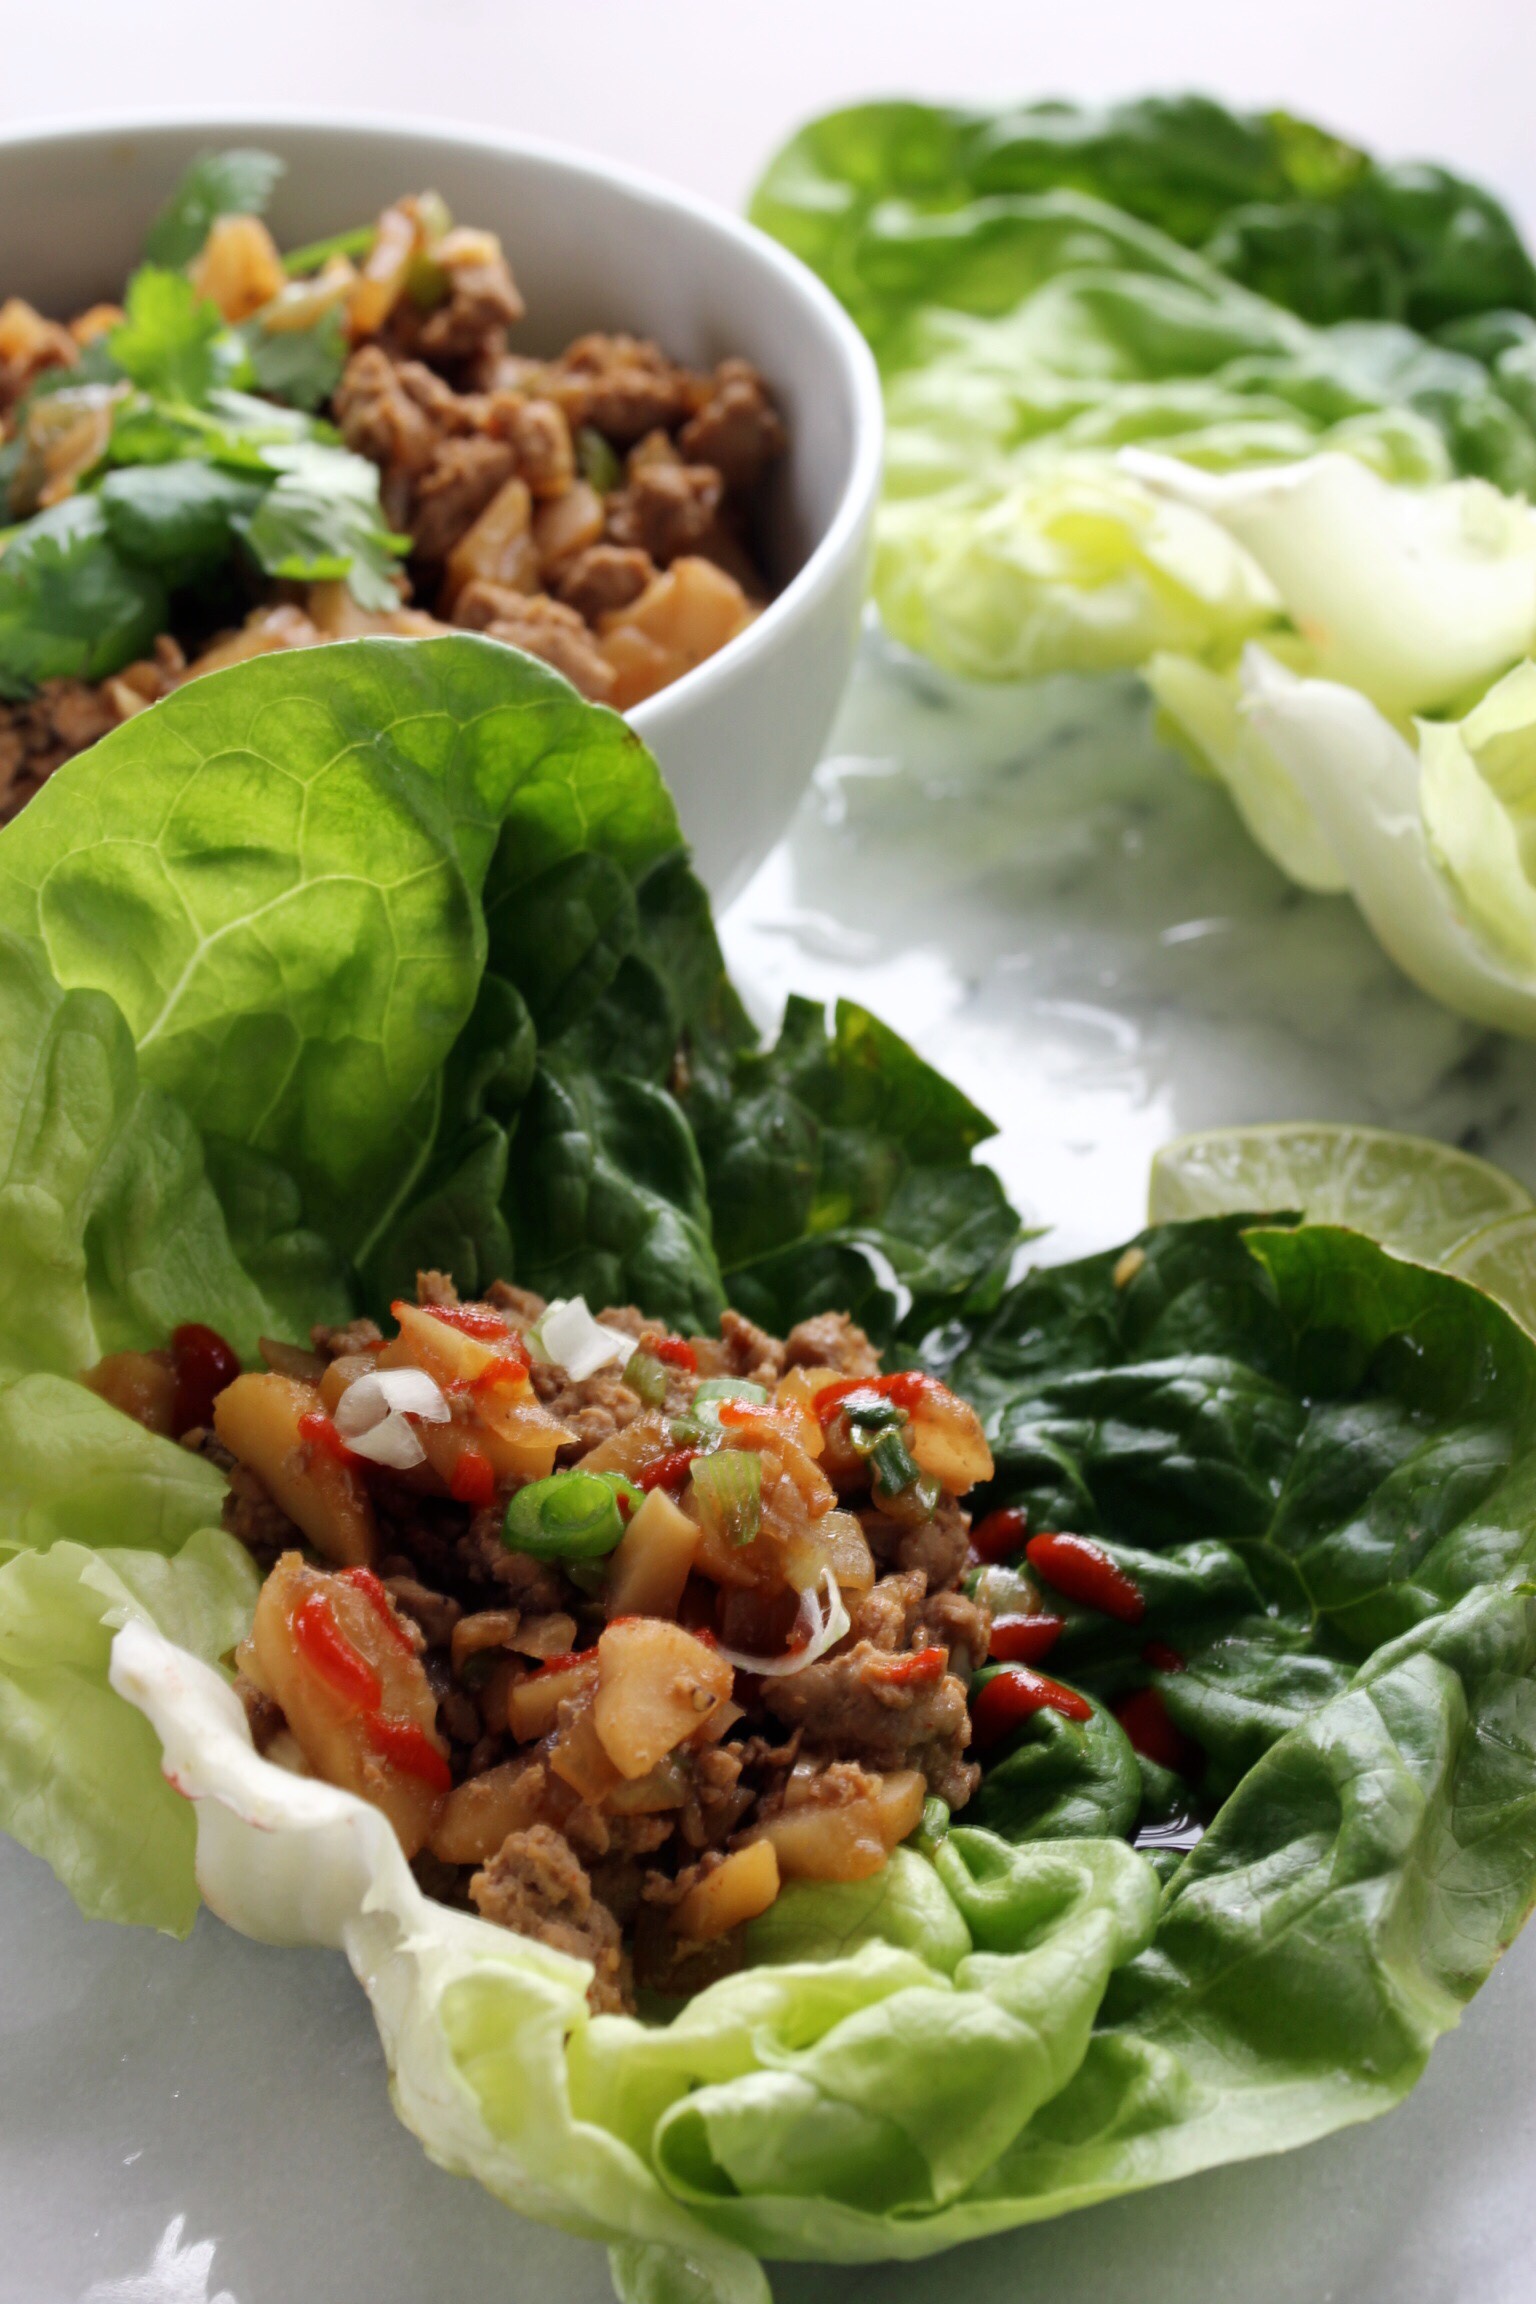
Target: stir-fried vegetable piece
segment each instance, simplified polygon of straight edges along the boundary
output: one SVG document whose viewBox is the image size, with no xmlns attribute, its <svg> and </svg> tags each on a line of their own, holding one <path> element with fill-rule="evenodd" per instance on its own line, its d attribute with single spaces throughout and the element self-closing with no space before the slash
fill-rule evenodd
<svg viewBox="0 0 1536 2304">
<path fill-rule="evenodd" d="M 750 1544 L 757 1536 L 762 1524 L 763 1461 L 761 1455 L 752 1451 L 730 1448 L 696 1457 L 691 1470 L 692 1491 L 704 1528 L 734 1546 Z"/>
<path fill-rule="evenodd" d="M 598 1560 L 615 1550 L 624 1533 L 624 1505 L 634 1508 L 640 1501 L 639 1491 L 618 1475 L 572 1470 L 529 1484 L 509 1499 L 504 1521 L 503 1538 L 508 1548 L 542 1559 L 574 1561 Z"/>
<path fill-rule="evenodd" d="M 345 1565 L 369 1564 L 377 1557 L 378 1539 L 374 1511 L 356 1464 L 312 1387 L 278 1373 L 243 1373 L 219 1395 L 213 1412 L 216 1435 L 240 1461 L 256 1472 L 279 1506 L 326 1558 Z"/>
<path fill-rule="evenodd" d="M 926 1785 L 919 1770 L 909 1769 L 879 1775 L 862 1772 L 852 1780 L 796 1766 L 786 1788 L 783 1809 L 760 1827 L 761 1837 L 773 1845 L 780 1874 L 786 1879 L 855 1880 L 869 1877 L 884 1866 L 892 1850 L 917 1829 L 924 1816 Z"/>
<path fill-rule="evenodd" d="M 664 1488 L 657 1487 L 645 1494 L 611 1559 L 607 1589 L 607 1608 L 610 1616 L 638 1615 L 673 1616 L 677 1610 L 700 1543 L 701 1525 L 681 1510 Z"/>
<path fill-rule="evenodd" d="M 261 1590 L 250 1640 L 242 1645 L 239 1659 L 249 1679 L 281 1708 L 290 1734 L 310 1767 L 325 1779 L 357 1792 L 388 1814 L 408 1857 L 424 1845 L 451 1784 L 446 1745 L 436 1729 L 436 1703 L 406 1627 L 395 1614 L 383 1587 L 366 1568 L 330 1574 L 308 1567 L 297 1553 L 285 1554 Z"/>
<path fill-rule="evenodd" d="M 604 1750 L 625 1779 L 644 1777 L 678 1745 L 696 1734 L 732 1695 L 733 1669 L 713 1646 L 676 1624 L 645 1616 L 610 1623 L 598 1642 L 598 1678 L 593 1710 L 594 1727 Z"/>
</svg>

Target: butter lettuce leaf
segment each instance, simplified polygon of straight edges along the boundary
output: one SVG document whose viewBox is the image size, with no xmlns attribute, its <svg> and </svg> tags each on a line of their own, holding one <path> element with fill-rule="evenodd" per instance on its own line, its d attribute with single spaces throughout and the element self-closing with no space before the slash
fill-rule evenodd
<svg viewBox="0 0 1536 2304">
<path fill-rule="evenodd" d="M 49 1862 L 87 1916 L 153 1925 L 182 1936 L 190 1930 L 200 1902 L 194 1873 L 195 1828 L 188 1803 L 160 1774 L 155 1736 L 107 1684 L 114 1634 L 127 1621 L 152 1627 L 186 1655 L 212 1666 L 247 1630 L 258 1579 L 245 1548 L 215 1529 L 193 1533 L 175 1554 L 58 1542 L 45 1552 L 20 1552 L 0 1568 L 0 1826 Z M 45 1420 L 47 1410 L 34 1398 L 30 1414 Z M 68 1422 L 54 1432 L 58 1444 L 68 1443 Z"/>
<path fill-rule="evenodd" d="M 1237 116 L 1204 99 L 1175 97 L 1092 111 L 1054 104 L 983 114 L 896 102 L 858 107 L 812 122 L 769 164 L 752 213 L 823 275 L 869 337 L 884 374 L 889 434 L 886 494 L 877 525 L 875 598 L 892 636 L 961 675 L 997 679 L 1141 665 L 1158 650 L 1216 661 L 1277 621 L 1265 577 L 1232 537 L 1152 496 L 1115 451 L 1140 447 L 1215 473 L 1278 465 L 1334 450 L 1407 485 L 1477 475 L 1512 493 L 1536 488 L 1536 440 L 1524 324 L 1536 307 L 1536 273 L 1511 221 L 1487 194 L 1441 170 L 1384 168 L 1320 129 L 1284 115 Z"/>
<path fill-rule="evenodd" d="M 372 639 L 257 660 L 185 687 L 78 758 L 8 830 L 0 847 L 0 920 L 42 944 L 59 984 L 107 992 L 127 1019 L 143 1079 L 173 1094 L 200 1129 L 272 1157 L 299 1183 L 306 1218 L 348 1255 L 364 1254 L 411 1191 L 435 1140 L 443 1066 L 473 1008 L 488 948 L 479 894 L 501 842 L 527 870 L 589 847 L 636 871 L 679 843 L 671 805 L 638 742 L 616 717 L 590 710 L 560 679 L 496 644 L 465 635 L 424 643 Z"/>
</svg>

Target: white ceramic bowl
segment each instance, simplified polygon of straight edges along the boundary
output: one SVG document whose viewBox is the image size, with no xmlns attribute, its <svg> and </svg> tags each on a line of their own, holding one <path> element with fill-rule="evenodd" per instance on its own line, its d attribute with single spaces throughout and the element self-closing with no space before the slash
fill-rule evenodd
<svg viewBox="0 0 1536 2304">
<path fill-rule="evenodd" d="M 702 366 L 735 353 L 754 361 L 772 385 L 788 425 L 790 449 L 772 484 L 766 534 L 779 594 L 746 634 L 630 716 L 666 772 L 701 871 L 718 901 L 738 889 L 784 829 L 821 749 L 852 661 L 881 455 L 880 393 L 869 351 L 834 299 L 804 267 L 752 227 L 679 191 L 616 167 L 521 138 L 376 121 L 230 118 L 80 126 L 0 135 L 0 299 L 15 293 L 58 315 L 119 291 L 152 216 L 189 160 L 206 148 L 258 143 L 288 163 L 270 218 L 281 245 L 297 245 L 369 219 L 395 195 L 432 185 L 461 219 L 499 231 L 529 310 L 518 340 L 527 350 L 554 351 L 585 328 L 650 335 L 675 357 Z"/>
</svg>

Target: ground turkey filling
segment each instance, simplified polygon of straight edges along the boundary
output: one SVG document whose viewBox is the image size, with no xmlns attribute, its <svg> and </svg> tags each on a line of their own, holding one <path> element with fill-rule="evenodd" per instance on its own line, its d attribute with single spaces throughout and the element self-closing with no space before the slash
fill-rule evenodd
<svg viewBox="0 0 1536 2304">
<path fill-rule="evenodd" d="M 115 1355 L 86 1380 L 227 1470 L 225 1521 L 267 1574 L 238 1678 L 257 1746 L 273 1760 L 348 1786 L 386 1810 L 430 1893 L 593 1963 L 593 2007 L 630 2008 L 636 1986 L 681 1994 L 740 1962 L 745 1928 L 790 1880 L 867 1878 L 919 1825 L 929 1798 L 959 1809 L 976 1787 L 966 1690 L 989 1645 L 988 1614 L 962 1592 L 970 1524 L 956 1497 L 992 1470 L 975 1413 L 929 1377 L 882 1374 L 866 1335 L 841 1314 L 818 1315 L 779 1341 L 730 1311 L 717 1337 L 676 1338 L 628 1308 L 599 1315 L 613 1356 L 579 1380 L 542 1350 L 543 1300 L 503 1284 L 466 1307 L 443 1276 L 425 1273 L 388 1341 L 370 1321 L 315 1334 L 313 1353 L 264 1345 L 269 1370 L 235 1376 L 233 1359 L 178 1390 L 170 1355 Z M 516 1548 L 506 1513 L 521 1490 L 576 1469 L 607 1475 L 624 1530 L 615 1547 L 581 1559 Z M 403 1466 L 359 1456 L 343 1436 L 361 1422 L 351 1386 L 394 1370 L 439 1387 L 436 1423 L 405 1402 Z"/>
<path fill-rule="evenodd" d="M 48 678 L 25 701 L 0 704 L 0 823 L 16 814 L 59 764 L 187 680 L 254 655 L 379 632 L 421 637 L 453 627 L 478 630 L 547 661 L 588 697 L 627 711 L 735 638 L 761 609 L 771 589 L 758 554 L 763 479 L 787 446 L 785 428 L 762 377 L 739 357 L 696 371 L 631 335 L 586 333 L 549 360 L 512 353 L 507 334 L 525 307 L 494 233 L 442 227 L 431 194 L 386 209 L 361 270 L 337 258 L 311 280 L 290 282 L 264 224 L 254 216 L 217 219 L 191 277 L 227 320 L 283 329 L 337 310 L 352 350 L 325 411 L 349 449 L 378 466 L 384 517 L 413 543 L 397 611 L 361 610 L 343 582 L 281 584 L 241 568 L 249 612 L 209 624 L 160 635 L 152 655 L 100 681 Z M 39 378 L 72 366 L 123 318 L 117 306 L 96 305 L 63 327 L 14 297 L 0 303 L 0 447 L 20 443 L 26 453 L 0 494 L 0 529 L 58 502 L 92 477 L 110 434 L 112 387 L 85 387 L 74 424 L 59 421 L 76 403 L 52 398 L 31 414 L 24 396 Z M 435 297 L 421 298 L 422 267 L 429 266 Z"/>
</svg>

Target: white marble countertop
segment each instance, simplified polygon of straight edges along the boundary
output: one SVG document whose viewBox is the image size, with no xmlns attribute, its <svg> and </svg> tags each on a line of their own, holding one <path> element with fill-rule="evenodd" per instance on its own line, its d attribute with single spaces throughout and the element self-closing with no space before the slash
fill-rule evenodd
<svg viewBox="0 0 1536 2304">
<path fill-rule="evenodd" d="M 1135 687 L 968 696 L 872 648 L 801 818 L 725 923 L 731 961 L 764 1016 L 788 987 L 867 1000 L 956 1076 L 1001 1125 L 990 1155 L 1059 1255 L 1106 1243 L 1138 1225 L 1150 1152 L 1171 1132 L 1222 1120 L 1346 1115 L 1426 1131 L 1486 1150 L 1536 1185 L 1536 1055 L 1447 1017 L 1405 986 L 1345 905 L 1288 888 L 1243 838 L 1224 799 L 1156 746 Z M 268 0 L 256 18 L 173 0 L 130 9 L 77 0 L 66 21 L 0 0 L 0 127 L 63 114 L 288 106 L 469 118 L 585 143 L 735 202 L 771 145 L 798 117 L 879 86 L 985 97 L 1203 84 L 1242 102 L 1290 102 L 1398 154 L 1430 153 L 1478 170 L 1536 222 L 1536 14 L 1524 0 L 1466 0 L 1452 20 L 1424 0 L 1302 0 L 1268 13 L 1208 0 L 1056 11 L 892 0 L 671 1 L 583 0 L 544 10 L 483 0 Z M 487 2197 L 432 2167 L 390 2114 L 372 2021 L 340 1957 L 265 1951 L 204 1916 L 188 1946 L 81 1920 L 40 1863 L 0 1841 L 0 2304 L 546 2304 L 607 2304 L 600 2251 L 517 2222 Z M 778 2304 L 868 2298 L 934 2304 L 961 2280 L 978 2304 L 1049 2294 L 1053 2304 L 1343 2304 L 1526 2304 L 1536 2243 L 1529 2173 L 1536 2144 L 1536 1940 L 1511 1954 L 1402 2111 L 1301 2153 L 1212 2174 L 904 2270 L 784 2271 Z"/>
</svg>

